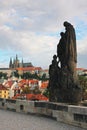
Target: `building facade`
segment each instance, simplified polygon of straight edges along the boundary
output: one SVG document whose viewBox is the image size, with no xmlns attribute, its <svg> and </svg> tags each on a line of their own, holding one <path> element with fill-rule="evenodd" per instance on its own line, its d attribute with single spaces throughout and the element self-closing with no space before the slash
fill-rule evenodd
<svg viewBox="0 0 87 130">
<path fill-rule="evenodd" d="M 1 84 L 0 85 L 0 98 L 4 98 L 8 99 L 9 97 L 9 91 L 6 87 Z"/>
</svg>

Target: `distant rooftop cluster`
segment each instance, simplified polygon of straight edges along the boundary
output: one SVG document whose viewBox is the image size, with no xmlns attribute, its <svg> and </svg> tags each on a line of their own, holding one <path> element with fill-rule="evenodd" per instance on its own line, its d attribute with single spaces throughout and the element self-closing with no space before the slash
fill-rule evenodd
<svg viewBox="0 0 87 130">
<path fill-rule="evenodd" d="M 8 68 L 3 68 L 5 67 L 1 68 L 0 67 L 0 72 L 5 73 L 7 73 L 8 77 L 15 74 L 13 73 L 16 72 L 20 75 L 22 75 L 27 72 L 27 73 L 36 74 L 40 76 L 42 76 L 44 73 L 48 79 L 49 76 L 48 69 L 42 69 L 41 67 L 37 66 L 32 66 L 34 65 L 30 62 L 26 62 L 26 64 L 23 60 L 23 59 L 20 61 L 17 55 L 17 53 L 15 57 L 16 58 L 10 58 L 9 64 Z"/>
</svg>

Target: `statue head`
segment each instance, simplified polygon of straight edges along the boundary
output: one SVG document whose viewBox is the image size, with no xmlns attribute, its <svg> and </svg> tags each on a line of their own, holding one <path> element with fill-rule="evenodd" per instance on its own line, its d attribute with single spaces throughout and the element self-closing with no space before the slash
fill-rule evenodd
<svg viewBox="0 0 87 130">
<path fill-rule="evenodd" d="M 66 33 L 62 32 L 60 34 L 61 37 L 65 35 L 64 34 Z"/>
<path fill-rule="evenodd" d="M 69 24 L 66 20 L 63 24 L 66 28 Z"/>
<path fill-rule="evenodd" d="M 66 21 L 62 24 L 65 26 L 66 30 L 67 29 L 72 27 L 73 29 L 73 25 L 70 23 Z"/>
<path fill-rule="evenodd" d="M 53 59 L 57 59 L 57 56 L 55 55 L 54 54 Z"/>
</svg>

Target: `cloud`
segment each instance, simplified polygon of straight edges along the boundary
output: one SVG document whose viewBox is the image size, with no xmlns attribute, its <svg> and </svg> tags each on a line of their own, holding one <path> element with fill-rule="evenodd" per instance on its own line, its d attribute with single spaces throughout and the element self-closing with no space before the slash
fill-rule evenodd
<svg viewBox="0 0 87 130">
<path fill-rule="evenodd" d="M 87 53 L 87 36 L 82 39 L 80 40 L 77 40 L 77 50 L 79 56 L 79 54 L 82 55 L 86 55 Z"/>
<path fill-rule="evenodd" d="M 58 31 L 59 28 L 60 30 L 60 24 L 62 28 L 62 25 L 63 21 L 66 20 L 75 21 L 74 18 L 76 17 L 80 17 L 84 19 L 85 13 L 86 13 L 87 1 L 85 0 L 81 1 L 77 0 L 77 2 L 72 0 L 67 0 L 67 3 L 66 2 L 65 0 L 61 0 L 60 2 L 56 0 L 37 0 L 37 2 L 36 2 L 29 0 L 15 1 L 17 0 L 4 0 L 1 5 L 2 5 L 3 9 L 1 8 L 2 9 L 1 12 L 3 14 L 4 18 L 7 17 L 5 20 L 9 21 L 11 23 L 19 29 L 26 28 L 24 29 L 28 28 L 32 31 L 41 31 L 39 32 L 45 31 L 49 31 L 47 32 L 54 31 Z M 69 2 L 69 7 L 67 4 Z M 13 24 L 16 23 L 16 25 Z"/>
<path fill-rule="evenodd" d="M 32 60 L 33 58 L 33 62 L 39 62 L 34 64 L 39 66 L 43 64 L 43 66 L 48 66 L 49 62 L 53 54 L 56 53 L 56 47 L 58 39 L 59 38 L 45 35 L 37 34 L 33 32 L 25 31 L 20 32 L 18 31 L 14 31 L 10 28 L 6 27 L 8 26 L 4 26 L 0 29 L 1 31 L 0 30 L 1 34 L 0 32 L 0 38 L 3 44 L 0 47 L 1 50 L 6 50 L 10 51 L 11 50 L 15 51 L 15 55 L 18 51 L 20 55 L 20 57 L 24 57 L 24 59 L 29 60 L 27 59 Z M 44 60 L 43 62 L 44 57 L 47 62 L 46 64 Z M 11 57 L 10 55 L 9 57 Z M 13 58 L 13 55 L 12 56 Z"/>
<path fill-rule="evenodd" d="M 37 0 L 37 3 L 33 0 L 19 0 L 21 1 L 15 0 L 4 0 L 0 1 L 0 50 L 3 50 L 3 52 L 7 51 L 7 56 L 10 57 L 17 53 L 20 57 L 24 57 L 24 59 L 32 61 L 35 65 L 39 65 L 43 67 L 47 66 L 48 67 L 52 59 L 52 57 L 56 51 L 56 47 L 58 43 L 60 37 L 59 34 L 61 31 L 64 31 L 63 23 L 66 19 L 67 20 L 73 24 L 76 29 L 77 41 L 77 46 L 78 54 L 82 55 L 86 53 L 86 49 L 87 45 L 86 41 L 87 39 L 86 31 L 87 25 L 87 0 L 66 0 L 68 1 L 64 0 L 59 1 L 55 0 Z M 0 53 L 2 55 L 6 53 Z"/>
</svg>

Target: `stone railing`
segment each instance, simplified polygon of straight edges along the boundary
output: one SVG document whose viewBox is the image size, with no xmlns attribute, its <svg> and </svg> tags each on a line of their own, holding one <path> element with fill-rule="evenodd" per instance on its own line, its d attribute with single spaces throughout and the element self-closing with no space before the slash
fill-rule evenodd
<svg viewBox="0 0 87 130">
<path fill-rule="evenodd" d="M 87 130 L 87 107 L 81 106 L 69 105 L 61 103 L 46 102 L 38 101 L 34 101 L 18 100 L 4 99 L 0 98 L 0 109 L 4 109 L 13 111 L 18 112 L 26 113 L 26 114 L 30 113 L 35 114 L 39 114 L 43 115 L 48 116 L 57 120 L 57 121 L 73 125 L 78 126 L 84 128 L 86 128 Z"/>
</svg>

